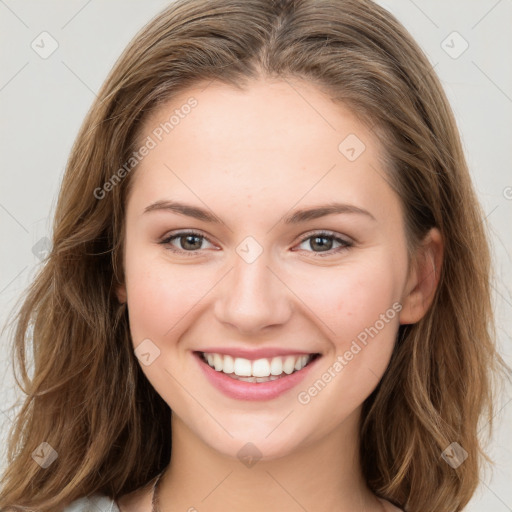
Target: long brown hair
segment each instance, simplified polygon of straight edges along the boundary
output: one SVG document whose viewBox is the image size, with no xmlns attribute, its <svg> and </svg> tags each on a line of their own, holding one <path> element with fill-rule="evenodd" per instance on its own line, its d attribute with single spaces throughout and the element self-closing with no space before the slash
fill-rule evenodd
<svg viewBox="0 0 512 512">
<path fill-rule="evenodd" d="M 52 511 L 83 495 L 99 492 L 117 498 L 145 484 L 167 465 L 171 452 L 170 409 L 146 379 L 132 350 L 126 307 L 118 302 L 114 288 L 123 281 L 122 253 L 126 196 L 137 166 L 122 174 L 118 171 L 136 149 L 142 123 L 151 112 L 189 86 L 214 79 L 241 88 L 251 79 L 296 77 L 310 81 L 369 123 L 384 143 L 386 171 L 402 202 L 410 248 L 415 248 L 430 228 L 436 226 L 445 238 L 444 259 L 434 301 L 424 318 L 414 325 L 401 326 L 392 360 L 378 387 L 365 402 L 361 424 L 361 461 L 367 483 L 376 494 L 411 512 L 459 512 L 470 499 L 478 483 L 481 462 L 487 459 L 477 429 L 493 423 L 494 379 L 505 366 L 496 349 L 490 286 L 490 253 L 482 212 L 473 189 L 454 118 L 443 89 L 427 58 L 401 24 L 391 14 L 370 0 L 177 0 L 140 31 L 115 64 L 84 121 L 69 158 L 55 213 L 52 251 L 24 298 L 14 321 L 13 365 L 19 367 L 22 387 L 27 396 L 9 435 L 8 466 L 1 481 L 0 507 L 28 507 Z M 442 452 L 455 441 L 469 454 L 456 469 L 442 459 Z M 47 469 L 36 463 L 33 453 L 42 449 L 53 448 L 58 456 Z M 28 376 L 27 355 L 33 350 L 33 377 Z"/>
</svg>

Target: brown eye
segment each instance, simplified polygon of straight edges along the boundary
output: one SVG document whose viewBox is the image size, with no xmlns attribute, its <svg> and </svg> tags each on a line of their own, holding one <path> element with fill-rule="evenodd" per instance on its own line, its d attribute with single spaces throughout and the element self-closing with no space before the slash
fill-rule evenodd
<svg viewBox="0 0 512 512">
<path fill-rule="evenodd" d="M 163 239 L 160 243 L 168 247 L 169 250 L 180 253 L 193 253 L 198 252 L 202 248 L 201 246 L 204 241 L 211 243 L 205 236 L 199 233 L 190 231 L 173 234 Z"/>
<path fill-rule="evenodd" d="M 352 242 L 339 237 L 335 233 L 327 232 L 319 232 L 302 239 L 300 245 L 307 243 L 309 248 L 313 250 L 308 252 L 314 252 L 314 256 L 329 256 L 340 252 L 352 246 Z M 339 246 L 333 249 L 334 244 L 339 244 Z M 325 255 L 320 253 L 326 253 Z"/>
</svg>

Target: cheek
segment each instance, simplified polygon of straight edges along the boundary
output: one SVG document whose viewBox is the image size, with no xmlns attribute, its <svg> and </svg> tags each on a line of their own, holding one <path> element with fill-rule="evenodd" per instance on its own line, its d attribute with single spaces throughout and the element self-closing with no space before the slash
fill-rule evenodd
<svg viewBox="0 0 512 512">
<path fill-rule="evenodd" d="M 181 326 L 187 324 L 184 320 L 193 307 L 207 291 L 202 289 L 200 281 L 195 279 L 191 282 L 186 266 L 171 265 L 161 257 L 156 257 L 134 248 L 126 260 L 126 280 L 130 325 L 134 346 L 147 337 L 160 344 L 164 338 L 179 336 Z M 205 282 L 204 288 L 208 287 Z"/>
<path fill-rule="evenodd" d="M 328 418 L 323 428 L 333 428 L 364 402 L 380 381 L 389 362 L 393 349 L 399 324 L 400 299 L 400 287 L 403 279 L 399 261 L 382 253 L 364 262 L 360 261 L 340 268 L 336 278 L 319 283 L 320 290 L 317 295 L 316 307 L 311 307 L 323 321 L 316 324 L 324 326 L 323 333 L 330 344 L 330 351 L 317 375 L 302 386 L 297 396 L 297 400 L 311 416 Z"/>
<path fill-rule="evenodd" d="M 320 273 L 318 268 L 312 270 L 309 278 L 295 279 L 294 289 L 299 290 L 297 294 L 316 316 L 316 324 L 322 327 L 325 336 L 335 344 L 337 350 L 345 350 L 346 345 L 361 332 L 371 326 L 399 300 L 403 277 L 400 268 L 401 262 L 382 250 L 367 254 L 364 259 L 355 259 L 341 264 L 336 268 L 323 269 Z"/>
<path fill-rule="evenodd" d="M 370 266 L 365 266 L 363 270 L 348 280 L 346 294 L 338 301 L 338 324 L 344 325 L 344 338 L 348 335 L 352 338 L 376 323 L 382 315 L 390 309 L 399 296 L 389 268 L 378 264 Z"/>
</svg>

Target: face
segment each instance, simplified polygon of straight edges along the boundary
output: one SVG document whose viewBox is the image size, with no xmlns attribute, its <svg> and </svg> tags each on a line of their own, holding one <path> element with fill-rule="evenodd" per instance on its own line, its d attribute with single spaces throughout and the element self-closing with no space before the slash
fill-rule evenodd
<svg viewBox="0 0 512 512">
<path fill-rule="evenodd" d="M 233 457 L 247 441 L 254 443 L 265 458 L 279 457 L 332 434 L 348 418 L 360 413 L 361 405 L 378 384 L 389 362 L 400 322 L 404 323 L 413 284 L 409 268 L 401 203 L 387 182 L 379 160 L 380 145 L 369 130 L 352 113 L 306 82 L 255 81 L 243 92 L 217 82 L 185 91 L 146 120 L 140 141 L 149 148 L 136 170 L 127 204 L 124 253 L 125 285 L 119 289 L 120 300 L 127 300 L 133 344 L 147 378 L 185 426 L 214 450 Z M 268 376 L 269 368 L 279 377 L 267 382 L 246 382 L 234 379 L 232 373 Z M 338 210 L 327 214 L 321 208 L 338 203 Z M 218 353 L 209 357 L 213 370 L 199 353 Z M 296 360 L 307 366 L 293 372 Z M 315 215 L 300 212 L 320 209 Z"/>
</svg>

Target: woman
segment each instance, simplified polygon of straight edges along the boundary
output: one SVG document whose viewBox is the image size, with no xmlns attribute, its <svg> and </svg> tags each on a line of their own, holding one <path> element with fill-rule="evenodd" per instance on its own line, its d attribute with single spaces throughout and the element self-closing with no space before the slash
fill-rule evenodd
<svg viewBox="0 0 512 512">
<path fill-rule="evenodd" d="M 52 251 L 20 311 L 14 340 L 28 396 L 11 436 L 9 466 L 2 480 L 1 509 L 159 511 L 172 510 L 459 511 L 469 501 L 477 485 L 480 459 L 486 458 L 477 435 L 477 422 L 484 415 L 492 425 L 493 376 L 505 365 L 495 349 L 490 298 L 488 243 L 453 116 L 439 81 L 418 45 L 392 15 L 369 0 L 181 0 L 169 6 L 136 36 L 112 70 L 81 128 L 64 176 L 55 218 Z M 26 331 L 33 328 L 34 377 L 29 380 L 24 364 Z"/>
</svg>

